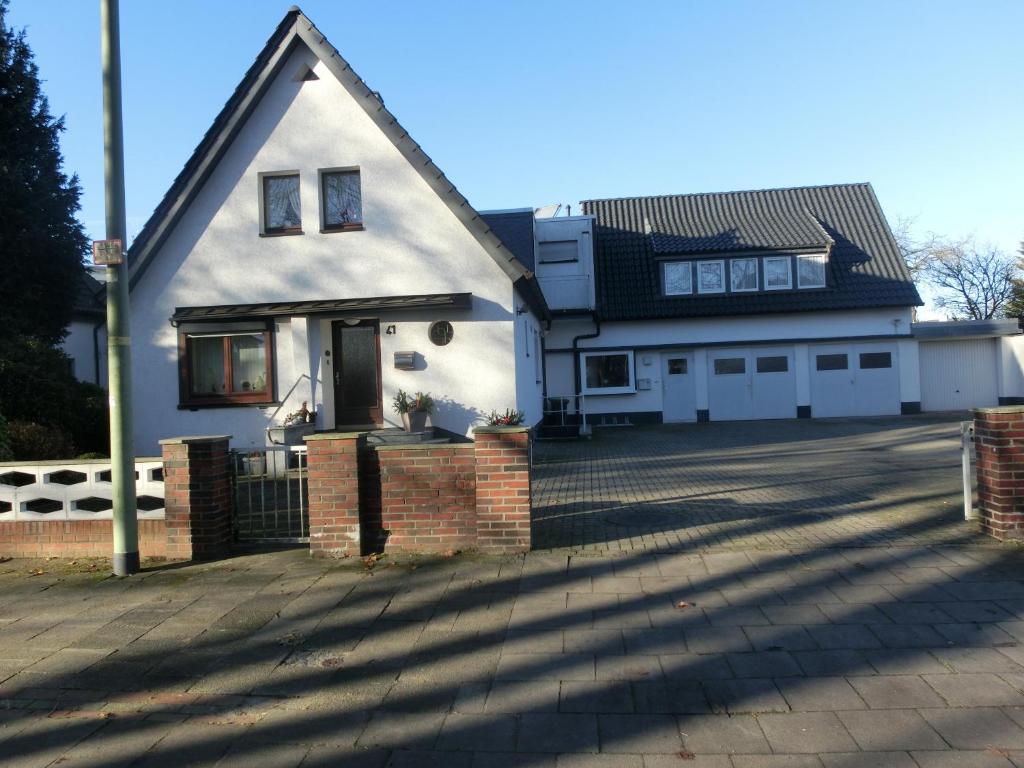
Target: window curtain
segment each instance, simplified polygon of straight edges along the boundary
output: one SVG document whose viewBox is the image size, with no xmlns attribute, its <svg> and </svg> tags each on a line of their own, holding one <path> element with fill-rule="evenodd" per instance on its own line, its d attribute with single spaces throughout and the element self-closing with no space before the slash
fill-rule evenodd
<svg viewBox="0 0 1024 768">
<path fill-rule="evenodd" d="M 238 393 L 247 392 L 261 392 L 266 390 L 266 362 L 263 336 L 259 334 L 235 336 L 231 338 L 232 370 L 232 392 Z"/>
<path fill-rule="evenodd" d="M 361 222 L 361 196 L 360 181 L 358 172 L 324 174 L 325 208 L 325 225 L 334 226 Z"/>
<path fill-rule="evenodd" d="M 192 363 L 192 390 L 195 395 L 221 394 L 225 393 L 223 341 L 222 337 L 194 337 L 189 340 L 189 352 Z"/>
<path fill-rule="evenodd" d="M 297 227 L 301 226 L 299 180 L 297 176 L 269 176 L 264 179 L 265 183 L 266 229 L 277 229 Z"/>
</svg>

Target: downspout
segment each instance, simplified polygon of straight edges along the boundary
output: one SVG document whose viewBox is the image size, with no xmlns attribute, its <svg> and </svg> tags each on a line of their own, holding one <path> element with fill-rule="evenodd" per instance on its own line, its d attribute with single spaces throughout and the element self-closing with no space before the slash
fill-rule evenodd
<svg viewBox="0 0 1024 768">
<path fill-rule="evenodd" d="M 93 343 L 94 377 L 96 386 L 101 386 L 100 352 L 99 349 L 99 331 L 105 324 L 105 320 L 94 323 L 93 330 L 92 329 Z"/>
<path fill-rule="evenodd" d="M 574 337 L 572 342 L 574 373 L 574 408 L 579 415 L 580 409 L 580 397 L 582 389 L 581 370 L 579 358 L 579 353 L 580 349 L 578 345 L 581 340 L 586 340 L 596 338 L 601 334 L 600 320 L 595 310 L 591 313 L 593 321 L 595 325 L 595 332 L 587 334 L 581 334 Z"/>
</svg>

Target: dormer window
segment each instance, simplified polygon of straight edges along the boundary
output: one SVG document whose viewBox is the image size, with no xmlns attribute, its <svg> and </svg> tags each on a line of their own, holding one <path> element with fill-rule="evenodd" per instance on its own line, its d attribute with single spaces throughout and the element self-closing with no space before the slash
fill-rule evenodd
<svg viewBox="0 0 1024 768">
<path fill-rule="evenodd" d="M 299 174 L 291 172 L 262 174 L 262 232 L 267 235 L 284 234 L 301 234 L 301 211 L 299 181 Z"/>
<path fill-rule="evenodd" d="M 791 259 L 788 255 L 780 257 L 766 257 L 764 260 L 764 284 L 766 290 L 786 290 L 792 288 Z"/>
<path fill-rule="evenodd" d="M 738 292 L 756 291 L 758 288 L 758 267 L 756 258 L 740 258 L 730 260 L 731 291 Z"/>
<path fill-rule="evenodd" d="M 360 173 L 358 169 L 320 170 L 323 227 L 324 231 L 343 231 L 363 228 Z"/>
<path fill-rule="evenodd" d="M 798 288 L 804 289 L 809 288 L 826 288 L 826 254 L 811 254 L 809 255 L 798 255 L 797 260 L 797 266 Z"/>
<path fill-rule="evenodd" d="M 678 295 L 687 295 L 693 293 L 691 262 L 667 262 L 663 264 L 663 279 L 664 293 L 669 296 Z"/>
<path fill-rule="evenodd" d="M 698 292 L 703 294 L 710 293 L 721 293 L 725 291 L 725 274 L 724 261 L 719 260 L 717 261 L 702 261 L 697 263 L 698 287 Z"/>
</svg>

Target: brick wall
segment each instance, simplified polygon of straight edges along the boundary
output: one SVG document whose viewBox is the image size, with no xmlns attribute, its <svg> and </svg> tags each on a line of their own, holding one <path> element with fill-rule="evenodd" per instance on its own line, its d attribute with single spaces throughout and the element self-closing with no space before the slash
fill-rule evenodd
<svg viewBox="0 0 1024 768">
<path fill-rule="evenodd" d="M 413 552 L 435 552 L 450 549 L 475 549 L 497 553 L 527 551 L 530 546 L 530 433 L 528 428 L 477 428 L 474 443 L 367 446 L 359 433 L 320 434 L 307 437 L 309 472 L 310 545 L 313 555 L 348 556 L 392 549 Z"/>
<path fill-rule="evenodd" d="M 173 558 L 203 560 L 220 558 L 228 553 L 232 539 L 231 526 L 232 503 L 229 458 L 229 436 L 181 437 L 161 440 L 164 466 L 165 519 L 167 535 L 167 556 Z"/>
<path fill-rule="evenodd" d="M 474 450 L 473 444 L 421 444 L 404 446 L 380 446 L 375 450 L 379 464 L 381 525 L 385 534 L 386 547 L 390 549 L 427 552 L 476 547 L 477 536 Z"/>
<path fill-rule="evenodd" d="M 979 502 L 979 523 L 982 531 L 1000 540 L 1024 538 L 1024 406 L 1007 406 L 1003 407 L 975 409 L 974 413 L 977 481 Z"/>
<path fill-rule="evenodd" d="M 359 433 L 326 433 L 307 436 L 310 551 L 313 556 L 343 556 L 360 554 L 360 512 L 359 453 L 365 444 L 365 436 Z"/>
<path fill-rule="evenodd" d="M 70 520 L 66 521 L 21 521 L 0 523 L 0 553 L 8 557 L 111 557 L 112 547 L 112 520 Z M 164 520 L 143 520 L 138 521 L 139 549 L 141 557 L 168 557 L 166 528 Z"/>
<path fill-rule="evenodd" d="M 528 551 L 530 547 L 531 495 L 530 456 L 530 432 L 526 429 L 493 428 L 483 427 L 474 430 L 476 446 L 477 539 L 480 550 L 491 552 L 511 552 Z"/>
</svg>

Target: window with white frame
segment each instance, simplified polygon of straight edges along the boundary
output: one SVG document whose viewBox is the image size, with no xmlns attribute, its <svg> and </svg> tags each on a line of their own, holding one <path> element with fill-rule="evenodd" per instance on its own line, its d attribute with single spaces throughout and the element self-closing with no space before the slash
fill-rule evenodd
<svg viewBox="0 0 1024 768">
<path fill-rule="evenodd" d="M 301 215 L 299 174 L 294 172 L 262 174 L 261 181 L 262 231 L 265 234 L 301 234 Z"/>
<path fill-rule="evenodd" d="M 780 290 L 792 288 L 791 262 L 790 256 L 783 256 L 781 257 L 766 257 L 764 260 L 764 285 L 766 290 Z"/>
<path fill-rule="evenodd" d="M 634 353 L 631 351 L 582 353 L 583 394 L 622 394 L 635 392 Z"/>
<path fill-rule="evenodd" d="M 797 255 L 797 268 L 798 288 L 821 288 L 826 286 L 826 254 Z"/>
<path fill-rule="evenodd" d="M 577 262 L 579 258 L 579 248 L 577 240 L 567 240 L 563 241 L 546 241 L 538 243 L 538 259 L 540 263 L 548 264 L 555 263 L 568 263 Z"/>
<path fill-rule="evenodd" d="M 731 291 L 738 292 L 756 291 L 758 287 L 758 258 L 747 257 L 749 258 L 730 259 L 730 275 Z"/>
<path fill-rule="evenodd" d="M 698 285 L 698 293 L 720 293 L 725 291 L 724 261 L 702 261 L 697 263 Z"/>
<path fill-rule="evenodd" d="M 665 295 L 686 295 L 692 293 L 692 275 L 691 262 L 667 262 L 663 264 L 663 283 Z"/>
</svg>

